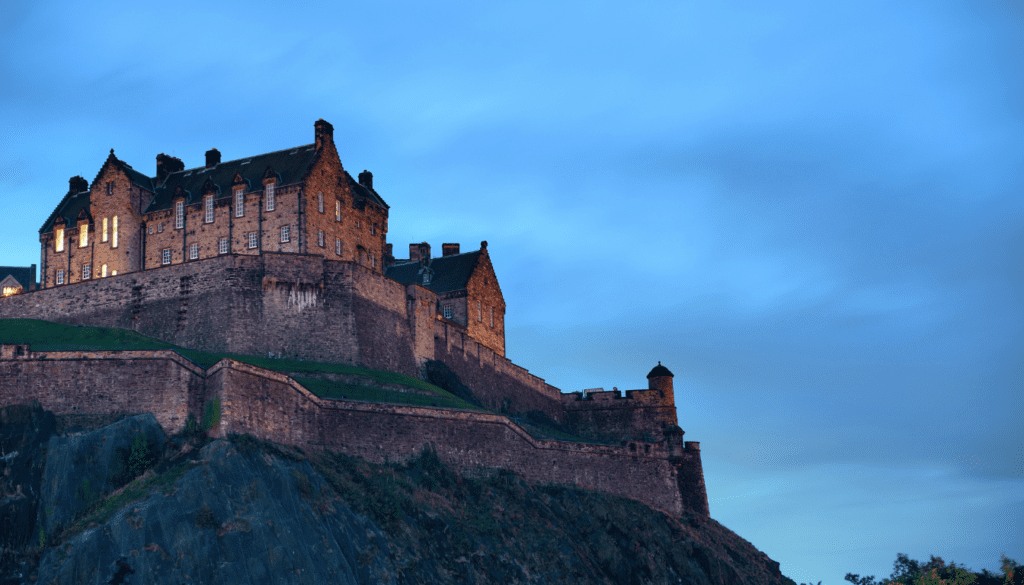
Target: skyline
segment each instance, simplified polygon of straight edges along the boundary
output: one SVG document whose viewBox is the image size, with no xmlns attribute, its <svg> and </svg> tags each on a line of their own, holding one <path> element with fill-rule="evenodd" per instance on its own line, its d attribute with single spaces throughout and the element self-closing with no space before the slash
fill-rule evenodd
<svg viewBox="0 0 1024 585">
<path fill-rule="evenodd" d="M 0 7 L 5 88 L 0 94 L 0 265 L 39 264 L 38 229 L 66 191 L 69 176 L 94 177 L 110 149 L 142 173 L 154 175 L 156 153 L 180 157 L 190 169 L 214 146 L 229 160 L 310 143 L 316 118 L 331 121 L 342 162 L 350 173 L 374 172 L 374 186 L 391 207 L 388 238 L 399 256 L 410 242 L 460 242 L 465 251 L 486 240 L 507 304 L 507 357 L 562 390 L 645 388 L 644 376 L 659 360 L 674 372 L 679 420 L 688 440 L 700 441 L 712 516 L 782 564 L 782 573 L 799 582 L 841 583 L 846 572 L 887 576 L 898 552 L 923 561 L 931 554 L 997 572 L 1000 552 L 1024 563 L 1024 392 L 1024 277 L 1020 266 L 1024 244 L 1024 7 L 1005 0 L 983 4 L 785 3 L 771 7 L 652 3 L 624 10 L 612 4 L 427 7 L 397 3 L 275 10 L 271 4 L 184 5 L 176 12 L 125 4 L 38 6 L 19 1 Z"/>
</svg>

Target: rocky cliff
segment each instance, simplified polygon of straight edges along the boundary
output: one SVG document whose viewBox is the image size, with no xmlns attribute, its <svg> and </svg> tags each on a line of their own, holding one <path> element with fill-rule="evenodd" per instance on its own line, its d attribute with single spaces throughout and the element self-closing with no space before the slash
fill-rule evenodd
<svg viewBox="0 0 1024 585">
<path fill-rule="evenodd" d="M 135 583 L 604 583 L 791 584 L 772 560 L 716 521 L 700 516 L 673 517 L 628 499 L 556 486 L 529 485 L 511 473 L 484 470 L 470 478 L 450 471 L 427 447 L 419 458 L 404 465 L 374 465 L 330 452 L 307 453 L 243 436 L 209 442 L 198 436 L 165 437 L 150 415 L 133 416 L 94 430 L 72 426 L 37 407 L 17 406 L 0 411 L 0 473 L 0 547 L 0 583 L 122 584 Z"/>
</svg>

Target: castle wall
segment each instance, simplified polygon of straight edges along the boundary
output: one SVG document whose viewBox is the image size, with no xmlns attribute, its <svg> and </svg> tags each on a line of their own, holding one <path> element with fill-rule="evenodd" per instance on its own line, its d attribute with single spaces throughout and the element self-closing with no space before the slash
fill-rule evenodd
<svg viewBox="0 0 1024 585">
<path fill-rule="evenodd" d="M 473 339 L 465 329 L 447 321 L 435 319 L 433 323 L 434 335 L 434 359 L 445 363 L 476 396 L 489 408 L 505 412 L 525 412 L 534 410 L 543 412 L 553 419 L 562 421 L 563 413 L 559 390 Z"/>
<path fill-rule="evenodd" d="M 617 391 L 588 392 L 585 400 L 581 392 L 567 393 L 560 396 L 565 412 L 565 424 L 574 433 L 582 436 L 605 440 L 661 440 L 664 430 L 675 423 L 675 406 L 666 406 L 656 390 L 628 390 L 624 395 Z"/>
<path fill-rule="evenodd" d="M 146 352 L 75 352 L 28 352 L 20 356 L 4 355 L 0 360 L 0 400 L 3 406 L 39 401 L 44 408 L 58 414 L 131 413 L 152 413 L 168 434 L 183 430 L 189 411 L 201 419 L 201 411 L 194 410 L 203 394 L 204 376 L 202 369 L 173 352 L 166 351 Z"/>
</svg>

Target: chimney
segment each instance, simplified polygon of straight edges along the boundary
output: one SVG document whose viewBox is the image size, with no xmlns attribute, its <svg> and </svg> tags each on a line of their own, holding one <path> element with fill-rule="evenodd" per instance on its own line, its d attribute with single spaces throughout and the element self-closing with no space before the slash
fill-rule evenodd
<svg viewBox="0 0 1024 585">
<path fill-rule="evenodd" d="M 365 170 L 358 175 L 358 183 L 368 188 L 373 189 L 373 177 L 372 173 L 367 170 Z"/>
<path fill-rule="evenodd" d="M 69 179 L 69 193 L 76 194 L 88 190 L 88 183 L 83 177 L 79 176 L 74 176 Z"/>
<path fill-rule="evenodd" d="M 409 245 L 410 261 L 424 261 L 430 259 L 431 255 L 430 245 L 426 242 L 419 243 L 412 243 Z"/>
<path fill-rule="evenodd" d="M 442 243 L 442 255 L 447 256 L 456 255 L 460 253 L 460 243 Z"/>
<path fill-rule="evenodd" d="M 206 168 L 211 168 L 217 165 L 221 162 L 221 153 L 215 147 L 213 149 L 206 151 L 205 155 L 206 161 Z"/>
<path fill-rule="evenodd" d="M 331 124 L 321 118 L 316 121 L 314 125 L 315 131 L 315 147 L 317 151 L 327 144 L 333 144 L 333 134 L 334 130 Z"/>
<path fill-rule="evenodd" d="M 157 161 L 157 183 L 161 183 L 169 174 L 184 170 L 184 163 L 179 159 L 162 153 L 157 155 L 156 159 Z"/>
</svg>

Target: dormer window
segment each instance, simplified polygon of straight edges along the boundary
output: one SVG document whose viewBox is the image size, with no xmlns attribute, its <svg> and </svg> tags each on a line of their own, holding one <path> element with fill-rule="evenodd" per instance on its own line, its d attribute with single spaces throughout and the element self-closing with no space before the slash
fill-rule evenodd
<svg viewBox="0 0 1024 585">
<path fill-rule="evenodd" d="M 184 224 L 184 201 L 175 201 L 175 229 L 182 229 Z"/>
<path fill-rule="evenodd" d="M 64 228 L 55 228 L 55 252 L 62 252 L 64 249 Z"/>
<path fill-rule="evenodd" d="M 275 183 L 270 183 L 265 186 L 266 211 L 274 211 L 275 207 Z"/>
<path fill-rule="evenodd" d="M 424 271 L 423 274 L 422 280 L 422 284 L 425 286 L 430 284 L 431 280 L 431 276 L 429 271 Z"/>
<path fill-rule="evenodd" d="M 235 193 L 235 217 L 243 217 L 244 213 L 244 189 L 238 189 Z"/>
<path fill-rule="evenodd" d="M 80 242 L 79 244 L 80 248 L 88 246 L 88 224 L 79 226 L 80 238 Z"/>
</svg>

